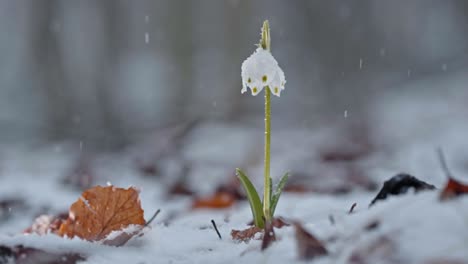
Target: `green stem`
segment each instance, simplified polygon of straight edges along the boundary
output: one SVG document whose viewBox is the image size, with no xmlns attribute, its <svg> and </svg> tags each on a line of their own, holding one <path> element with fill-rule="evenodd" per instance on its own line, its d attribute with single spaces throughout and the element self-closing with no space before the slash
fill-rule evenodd
<svg viewBox="0 0 468 264">
<path fill-rule="evenodd" d="M 265 219 L 268 223 L 271 219 L 270 205 L 271 193 L 270 187 L 271 187 L 270 180 L 271 182 L 270 173 L 270 152 L 271 130 L 271 112 L 270 97 L 271 93 L 268 87 L 265 87 L 265 149 L 264 172 L 264 199 L 263 208 Z"/>
<path fill-rule="evenodd" d="M 265 93 L 265 145 L 264 176 L 264 188 L 263 207 L 263 211 L 266 222 L 271 221 L 272 216 L 270 211 L 271 187 L 270 180 L 271 182 L 270 173 L 270 153 L 271 131 L 271 93 L 269 87 L 264 87 Z M 263 24 L 260 45 L 262 48 L 270 51 L 271 45 L 269 23 L 266 19 Z"/>
</svg>

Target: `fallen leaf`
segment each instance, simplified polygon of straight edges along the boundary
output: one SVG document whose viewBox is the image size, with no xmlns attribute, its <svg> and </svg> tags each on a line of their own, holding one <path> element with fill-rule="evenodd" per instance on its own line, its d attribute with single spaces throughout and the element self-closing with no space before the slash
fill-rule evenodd
<svg viewBox="0 0 468 264">
<path fill-rule="evenodd" d="M 67 214 L 61 214 L 56 216 L 48 215 L 41 215 L 36 218 L 31 226 L 22 232 L 27 234 L 34 233 L 40 235 L 45 235 L 49 233 L 57 233 L 60 228 L 61 224 L 65 222 L 67 218 Z"/>
<path fill-rule="evenodd" d="M 443 152 L 442 149 L 437 149 L 437 152 L 439 160 L 441 167 L 445 174 L 448 180 L 446 185 L 440 194 L 439 198 L 441 201 L 455 198 L 456 197 L 464 194 L 468 194 L 468 185 L 460 182 L 454 179 L 453 175 L 450 171 L 449 169 Z"/>
<path fill-rule="evenodd" d="M 276 241 L 276 235 L 275 237 L 274 227 L 272 223 L 271 222 L 267 222 L 265 223 L 264 234 L 262 240 L 261 249 L 262 251 L 269 247 L 272 243 L 272 242 Z"/>
<path fill-rule="evenodd" d="M 5 263 L 28 264 L 36 263 L 65 264 L 74 264 L 86 260 L 85 257 L 77 253 L 53 253 L 47 252 L 43 250 L 38 249 L 29 247 L 25 247 L 21 245 L 10 247 L 0 245 L 0 263 Z"/>
<path fill-rule="evenodd" d="M 435 186 L 432 185 L 420 180 L 415 177 L 408 174 L 401 173 L 384 182 L 384 185 L 376 196 L 372 201 L 369 206 L 371 206 L 379 200 L 383 200 L 387 198 L 387 196 L 392 195 L 398 195 L 406 193 L 408 189 L 413 188 L 416 192 L 424 190 L 434 190 Z"/>
<path fill-rule="evenodd" d="M 143 213 L 138 196 L 138 192 L 135 188 L 131 187 L 127 189 L 110 186 L 105 187 L 97 186 L 84 191 L 79 199 L 70 207 L 68 219 L 61 225 L 58 234 L 61 236 L 66 236 L 70 238 L 77 236 L 82 239 L 90 241 L 103 241 L 104 244 L 113 245 L 122 245 L 138 232 L 125 233 L 125 239 L 119 238 L 119 243 L 115 243 L 110 239 L 105 239 L 112 231 L 121 231 L 133 225 L 137 230 L 141 230 L 145 225 L 145 221 L 143 217 Z"/>
<path fill-rule="evenodd" d="M 408 262 L 404 261 L 396 254 L 397 246 L 394 241 L 387 237 L 382 235 L 382 236 L 370 241 L 363 246 L 361 246 L 354 250 L 346 263 L 353 264 L 369 264 L 380 263 L 385 264 L 404 263 Z"/>
<path fill-rule="evenodd" d="M 273 218 L 272 223 L 273 227 L 278 228 L 278 229 L 283 227 L 284 226 L 290 226 L 290 225 L 283 217 L 279 216 Z M 253 226 L 254 225 L 254 221 L 253 220 L 248 223 L 249 226 Z"/>
<path fill-rule="evenodd" d="M 286 185 L 283 190 L 284 192 L 299 193 L 306 193 L 311 191 L 311 190 L 303 185 L 302 185 L 298 183 L 291 183 Z"/>
<path fill-rule="evenodd" d="M 452 199 L 456 197 L 464 194 L 468 194 L 468 185 L 462 183 L 452 178 L 449 178 L 447 183 L 443 190 L 442 191 L 439 196 L 440 200 L 445 200 Z"/>
<path fill-rule="evenodd" d="M 220 209 L 227 208 L 233 205 L 236 201 L 236 197 L 234 197 L 231 193 L 225 192 L 216 192 L 215 194 L 210 197 L 202 198 L 195 199 L 192 205 L 193 210 L 194 209 L 203 208 Z"/>
<path fill-rule="evenodd" d="M 177 181 L 173 186 L 169 188 L 168 195 L 177 195 L 190 196 L 194 194 L 194 192 L 188 188 L 185 182 L 183 181 Z"/>
<path fill-rule="evenodd" d="M 241 241 L 246 242 L 252 239 L 258 233 L 262 232 L 262 229 L 255 226 L 251 226 L 246 229 L 242 230 L 232 230 L 231 232 L 231 236 L 233 240 Z"/>
<path fill-rule="evenodd" d="M 299 222 L 294 222 L 293 224 L 295 228 L 295 234 L 298 251 L 299 259 L 304 260 L 310 260 L 316 257 L 322 256 L 328 254 L 328 252 L 322 243 L 311 234 L 307 231 L 305 229 Z"/>
<path fill-rule="evenodd" d="M 273 217 L 272 223 L 273 227 L 278 228 L 278 229 L 283 227 L 286 226 L 290 226 L 290 224 L 282 217 L 275 217 L 274 219 Z"/>
</svg>

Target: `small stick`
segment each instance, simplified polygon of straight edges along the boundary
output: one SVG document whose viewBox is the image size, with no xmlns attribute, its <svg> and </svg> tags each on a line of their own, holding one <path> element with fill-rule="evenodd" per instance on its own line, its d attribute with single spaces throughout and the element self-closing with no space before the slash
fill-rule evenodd
<svg viewBox="0 0 468 264">
<path fill-rule="evenodd" d="M 447 177 L 447 178 L 451 179 L 453 178 L 451 173 L 449 169 L 448 168 L 446 161 L 445 156 L 441 148 L 437 148 L 437 152 L 440 164 L 443 171 Z"/>
<path fill-rule="evenodd" d="M 146 222 L 145 227 L 147 227 L 150 223 L 151 225 L 151 223 L 156 217 L 160 212 L 162 210 L 158 209 L 150 219 Z"/>
<path fill-rule="evenodd" d="M 351 207 L 348 212 L 348 214 L 352 214 L 354 210 L 354 209 L 357 205 L 357 203 L 353 203 Z"/>
<path fill-rule="evenodd" d="M 211 222 L 220 240 L 222 239 L 221 235 L 214 220 L 212 218 Z"/>
</svg>

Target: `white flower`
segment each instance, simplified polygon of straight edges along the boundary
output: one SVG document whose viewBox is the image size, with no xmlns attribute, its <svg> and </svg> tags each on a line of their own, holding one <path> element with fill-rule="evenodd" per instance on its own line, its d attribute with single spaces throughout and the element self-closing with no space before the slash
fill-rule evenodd
<svg viewBox="0 0 468 264">
<path fill-rule="evenodd" d="M 269 88 L 273 94 L 279 97 L 281 92 L 284 88 L 286 82 L 284 73 L 270 52 L 261 48 L 259 48 L 242 63 L 241 72 L 243 87 L 240 93 L 245 93 L 249 87 L 254 97 L 261 92 L 265 86 Z"/>
</svg>

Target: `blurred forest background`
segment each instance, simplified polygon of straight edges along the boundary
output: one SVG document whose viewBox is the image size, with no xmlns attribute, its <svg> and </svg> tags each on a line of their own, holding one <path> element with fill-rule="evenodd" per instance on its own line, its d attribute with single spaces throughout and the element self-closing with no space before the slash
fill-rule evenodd
<svg viewBox="0 0 468 264">
<path fill-rule="evenodd" d="M 262 21 L 269 18 L 272 31 L 272 52 L 285 72 L 287 81 L 285 94 L 273 101 L 274 126 L 313 127 L 342 118 L 366 119 L 373 103 L 385 100 L 388 93 L 404 94 L 408 91 L 394 91 L 400 84 L 464 70 L 468 67 L 468 1 L 413 0 L 381 1 L 364 0 L 292 1 L 270 0 L 253 1 L 241 0 L 202 0 L 198 1 L 166 0 L 78 0 L 0 0 L 0 142 L 50 142 L 70 139 L 84 141 L 89 145 L 108 149 L 117 148 L 133 142 L 157 129 L 196 119 L 209 119 L 245 122 L 254 115 L 257 126 L 261 125 L 263 102 L 261 97 L 241 96 L 240 64 L 252 53 L 258 40 Z M 408 88 L 409 92 L 422 95 L 446 88 L 436 85 L 417 85 Z M 450 91 L 458 93 L 468 90 L 465 82 Z"/>
</svg>

